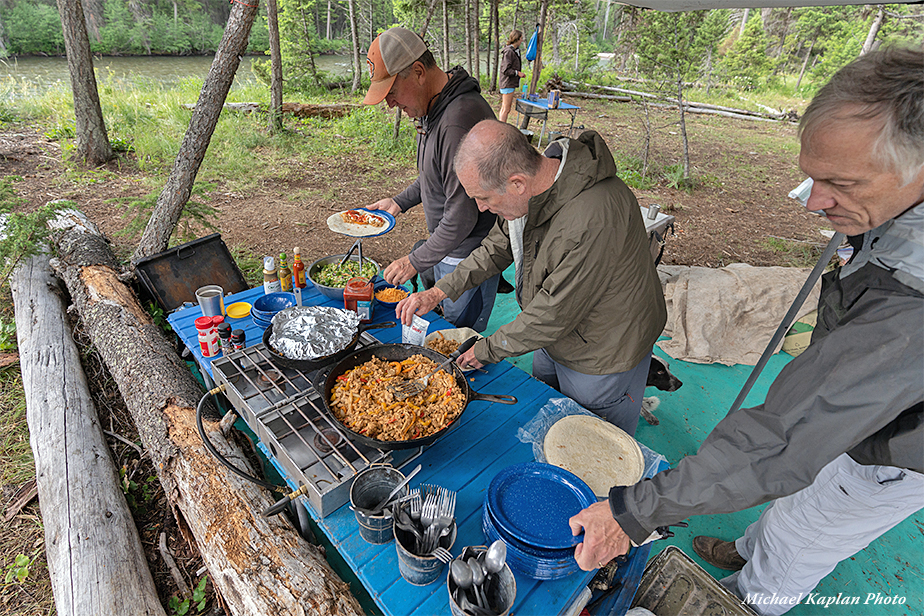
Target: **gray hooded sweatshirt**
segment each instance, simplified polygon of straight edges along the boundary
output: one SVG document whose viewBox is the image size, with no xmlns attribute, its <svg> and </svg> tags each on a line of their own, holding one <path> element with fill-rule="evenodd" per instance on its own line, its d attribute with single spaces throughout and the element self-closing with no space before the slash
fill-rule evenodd
<svg viewBox="0 0 924 616">
<path fill-rule="evenodd" d="M 410 262 L 419 273 L 430 268 L 446 257 L 463 259 L 476 248 L 491 229 L 497 216 L 489 212 L 479 212 L 475 201 L 468 196 L 456 176 L 453 165 L 455 154 L 462 139 L 473 126 L 482 120 L 495 118 L 493 110 L 480 94 L 480 85 L 461 67 L 454 67 L 450 73 L 450 79 L 433 103 L 428 114 L 422 121 L 423 134 L 419 134 L 417 154 L 418 179 L 394 199 L 403 212 L 422 202 L 430 238 L 409 255 Z"/>
</svg>

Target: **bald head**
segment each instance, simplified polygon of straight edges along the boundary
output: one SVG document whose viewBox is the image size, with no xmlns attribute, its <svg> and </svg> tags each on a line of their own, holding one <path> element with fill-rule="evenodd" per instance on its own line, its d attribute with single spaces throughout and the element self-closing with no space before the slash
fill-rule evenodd
<svg viewBox="0 0 924 616">
<path fill-rule="evenodd" d="M 483 120 L 474 126 L 461 142 L 454 161 L 455 172 L 459 175 L 470 166 L 474 166 L 472 170 L 476 173 L 482 188 L 486 190 L 497 191 L 503 190 L 511 176 L 517 174 L 532 177 L 538 173 L 542 164 L 543 157 L 535 148 L 531 146 L 521 132 L 512 125 L 494 120 Z"/>
</svg>

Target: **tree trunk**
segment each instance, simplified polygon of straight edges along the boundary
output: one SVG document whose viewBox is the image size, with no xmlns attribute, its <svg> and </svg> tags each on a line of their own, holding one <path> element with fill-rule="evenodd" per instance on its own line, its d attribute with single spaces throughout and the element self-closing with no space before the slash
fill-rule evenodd
<svg viewBox="0 0 924 616">
<path fill-rule="evenodd" d="M 283 93 L 283 78 L 281 53 L 278 24 L 277 0 L 267 0 L 267 22 L 268 26 L 271 61 L 271 86 L 270 91 L 271 97 L 269 119 L 270 132 L 279 132 L 283 127 L 282 117 Z"/>
<path fill-rule="evenodd" d="M 118 477 L 83 372 L 57 279 L 52 276 L 47 253 L 25 261 L 11 276 L 16 322 L 30 325 L 17 328 L 24 392 L 45 536 L 45 547 L 57 615 L 80 616 L 91 614 L 128 614 L 164 616 L 134 521 L 118 482 Z"/>
<path fill-rule="evenodd" d="M 742 18 L 741 17 L 739 32 L 738 37 L 743 36 L 748 18 L 750 9 L 746 7 L 743 11 Z"/>
<path fill-rule="evenodd" d="M 474 72 L 472 73 L 476 80 L 480 83 L 480 73 L 481 69 L 480 56 L 480 0 L 472 0 L 473 7 L 472 18 L 473 57 L 473 62 Z"/>
<path fill-rule="evenodd" d="M 113 153 L 109 142 L 103 117 L 93 67 L 93 63 L 81 0 L 56 0 L 62 24 L 66 52 L 74 102 L 76 139 L 75 159 L 89 167 L 95 167 L 113 159 Z"/>
<path fill-rule="evenodd" d="M 543 47 L 546 29 L 546 23 L 548 10 L 549 0 L 542 0 L 540 16 L 540 25 L 537 43 L 537 53 L 533 68 L 533 72 L 529 92 L 536 93 L 537 85 L 538 84 L 542 67 L 542 57 Z"/>
<path fill-rule="evenodd" d="M 350 29 L 351 29 L 352 52 L 351 55 L 353 63 L 353 80 L 351 93 L 355 93 L 360 88 L 362 69 L 360 62 L 360 53 L 356 17 L 355 0 L 348 0 Z"/>
<path fill-rule="evenodd" d="M 205 82 L 170 175 L 132 258 L 133 262 L 165 250 L 191 192 L 197 174 L 208 147 L 213 132 L 242 56 L 246 50 L 250 30 L 258 9 L 256 4 L 234 2 L 222 40 Z"/>
<path fill-rule="evenodd" d="M 449 43 L 450 39 L 449 31 L 448 2 L 447 0 L 442 0 L 442 16 L 443 20 L 442 24 L 443 36 L 443 69 L 448 70 L 451 66 L 449 52 L 450 54 L 450 47 Z"/>
<path fill-rule="evenodd" d="M 549 29 L 551 37 L 553 56 L 553 64 L 557 65 L 561 64 L 559 32 L 559 24 L 552 22 Z"/>
<path fill-rule="evenodd" d="M 879 32 L 883 22 L 885 14 L 883 5 L 878 5 L 877 15 L 874 19 L 860 53 L 861 56 L 867 54 L 872 50 L 873 44 Z"/>
<path fill-rule="evenodd" d="M 685 108 L 682 97 L 683 91 L 683 86 L 682 73 L 679 66 L 677 68 L 677 76 L 678 104 L 680 115 L 680 127 L 682 139 L 684 181 L 689 183 L 690 175 L 689 142 L 685 124 Z"/>
<path fill-rule="evenodd" d="M 499 57 L 501 36 L 499 16 L 499 0 L 491 0 L 492 19 L 494 23 L 494 34 L 492 56 L 493 54 L 493 68 L 491 80 L 491 92 L 496 92 L 499 78 Z"/>
<path fill-rule="evenodd" d="M 361 615 L 361 609 L 346 584 L 339 580 L 315 547 L 304 541 L 279 515 L 268 519 L 259 514 L 276 499 L 228 470 L 206 451 L 198 434 L 194 408 L 203 393 L 184 362 L 177 355 L 131 291 L 118 280 L 118 264 L 105 240 L 97 235 L 72 229 L 63 231 L 58 240 L 60 262 L 56 268 L 64 280 L 93 343 L 104 360 L 130 412 L 178 520 L 192 531 L 196 548 L 203 557 L 211 578 L 228 607 L 228 613 L 240 616 L 315 614 Z M 223 438 L 217 422 L 205 421 L 206 429 L 215 447 L 241 469 L 250 469 L 241 451 Z"/>
<path fill-rule="evenodd" d="M 329 0 L 327 2 L 326 28 L 326 39 L 329 40 L 331 39 L 331 20 L 332 8 L 331 4 L 333 3 Z"/>
<path fill-rule="evenodd" d="M 463 4 L 464 23 L 465 35 L 466 66 L 469 73 L 471 76 L 473 73 L 472 60 L 472 29 L 471 8 L 472 0 L 465 0 Z"/>
<path fill-rule="evenodd" d="M 419 33 L 422 39 L 425 37 L 428 30 L 429 25 L 436 8 L 436 4 L 438 0 L 430 0 L 426 17 L 423 25 Z"/>
<path fill-rule="evenodd" d="M 801 68 L 800 73 L 795 86 L 794 91 L 798 92 L 803 77 L 814 47 L 815 40 L 813 39 L 807 52 Z"/>
</svg>

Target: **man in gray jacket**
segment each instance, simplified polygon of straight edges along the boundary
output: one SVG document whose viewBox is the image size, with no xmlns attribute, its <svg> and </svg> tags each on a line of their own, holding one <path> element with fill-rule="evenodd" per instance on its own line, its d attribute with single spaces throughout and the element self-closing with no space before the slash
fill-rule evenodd
<svg viewBox="0 0 924 616">
<path fill-rule="evenodd" d="M 631 191 L 616 175 L 615 161 L 598 133 L 587 131 L 577 139 L 559 139 L 542 155 L 528 143 L 514 126 L 488 119 L 476 125 L 464 139 L 454 165 L 460 181 L 482 211 L 495 212 L 500 218 L 488 237 L 451 275 L 440 280 L 433 289 L 410 296 L 397 306 L 398 314 L 406 324 L 414 314 L 423 314 L 446 297 L 455 298 L 515 263 L 516 297 L 523 312 L 461 356 L 458 363 L 477 366 L 534 351 L 532 374 L 632 435 L 636 429 L 653 346 L 666 322 L 666 307 L 637 202 Z"/>
<path fill-rule="evenodd" d="M 425 243 L 386 267 L 382 275 L 391 284 L 402 284 L 418 273 L 433 268 L 435 278 L 439 279 L 449 273 L 480 244 L 497 219 L 493 214 L 479 211 L 473 200 L 466 195 L 453 170 L 452 163 L 462 137 L 479 121 L 495 117 L 492 109 L 480 94 L 480 85 L 461 67 L 456 67 L 447 73 L 439 68 L 423 40 L 415 32 L 397 26 L 383 33 L 369 46 L 368 59 L 372 79 L 364 104 L 377 104 L 384 99 L 390 107 L 398 106 L 409 116 L 416 119 L 419 134 L 417 155 L 418 179 L 397 196 L 380 200 L 367 208 L 385 210 L 396 216 L 422 202 L 430 235 Z M 486 328 L 494 304 L 499 276 L 494 276 L 460 297 L 442 302 L 443 317 L 452 323 L 482 331 Z"/>
<path fill-rule="evenodd" d="M 834 567 L 924 505 L 924 212 L 924 54 L 921 50 L 895 49 L 866 54 L 838 72 L 813 100 L 802 119 L 800 166 L 815 181 L 806 207 L 824 213 L 836 230 L 847 234 L 856 251 L 847 265 L 824 276 L 812 344 L 781 371 L 762 405 L 730 414 L 717 425 L 695 456 L 686 457 L 675 467 L 633 486 L 612 488 L 608 500 L 589 507 L 570 520 L 575 535 L 584 529 L 584 541 L 574 551 L 580 567 L 589 570 L 628 550 L 631 541 L 640 544 L 657 528 L 693 515 L 736 511 L 774 500 L 735 543 L 704 537 L 694 538 L 694 549 L 710 563 L 736 572 L 722 582 L 763 615 L 780 615 L 802 600 Z"/>
</svg>

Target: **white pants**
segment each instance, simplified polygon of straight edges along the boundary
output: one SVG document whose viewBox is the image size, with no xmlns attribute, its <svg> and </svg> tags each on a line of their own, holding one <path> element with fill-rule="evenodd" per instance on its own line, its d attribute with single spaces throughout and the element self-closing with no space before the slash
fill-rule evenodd
<svg viewBox="0 0 924 616">
<path fill-rule="evenodd" d="M 864 549 L 875 539 L 924 506 L 924 475 L 897 467 L 860 465 L 845 453 L 822 469 L 812 484 L 797 493 L 775 500 L 735 543 L 737 552 L 748 561 L 743 569 L 721 580 L 722 584 L 750 604 L 762 616 L 777 616 L 788 611 L 799 602 L 805 602 L 810 592 L 841 561 Z"/>
</svg>

